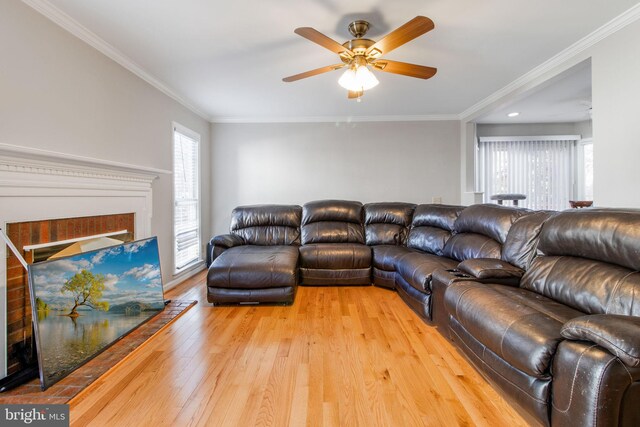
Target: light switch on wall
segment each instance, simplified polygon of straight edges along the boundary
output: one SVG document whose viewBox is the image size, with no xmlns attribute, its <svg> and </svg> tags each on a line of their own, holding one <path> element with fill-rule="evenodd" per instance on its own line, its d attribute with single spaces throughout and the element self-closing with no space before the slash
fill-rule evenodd
<svg viewBox="0 0 640 427">
<path fill-rule="evenodd" d="M 435 204 L 442 204 L 442 197 L 438 196 L 436 197 L 432 197 L 432 203 Z"/>
</svg>

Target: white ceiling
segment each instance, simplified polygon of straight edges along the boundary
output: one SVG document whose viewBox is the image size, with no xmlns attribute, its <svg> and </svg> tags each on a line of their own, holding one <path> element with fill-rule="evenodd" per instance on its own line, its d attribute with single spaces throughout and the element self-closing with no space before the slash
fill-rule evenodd
<svg viewBox="0 0 640 427">
<path fill-rule="evenodd" d="M 590 113 L 592 96 L 591 64 L 588 60 L 579 64 L 519 97 L 511 102 L 474 121 L 478 123 L 541 123 L 578 122 L 592 119 Z M 518 112 L 519 116 L 513 117 L 506 116 L 512 112 Z"/>
<path fill-rule="evenodd" d="M 246 0 L 224 1 L 202 0 L 49 0 L 50 4 L 62 11 L 119 51 L 214 121 L 271 121 L 317 119 L 339 117 L 377 117 L 457 115 L 578 41 L 636 4 L 636 0 L 567 0 L 552 2 L 513 0 L 476 1 L 410 0 L 397 1 L 291 0 Z M 346 99 L 346 92 L 337 85 L 340 70 L 292 83 L 281 82 L 283 77 L 338 62 L 336 55 L 293 33 L 296 27 L 311 26 L 340 42 L 350 39 L 346 25 L 353 19 L 368 19 L 373 27 L 367 36 L 377 39 L 417 15 L 429 16 L 435 23 L 436 29 L 390 53 L 386 58 L 437 67 L 439 73 L 428 81 L 378 72 L 380 85 L 367 92 L 360 103 Z M 24 0 L 28 3 L 47 3 L 42 0 Z"/>
</svg>

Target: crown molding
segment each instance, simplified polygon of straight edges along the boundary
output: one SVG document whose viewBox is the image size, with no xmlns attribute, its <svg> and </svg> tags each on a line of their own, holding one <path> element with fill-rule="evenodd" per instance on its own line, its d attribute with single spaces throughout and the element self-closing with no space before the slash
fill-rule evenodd
<svg viewBox="0 0 640 427">
<path fill-rule="evenodd" d="M 404 116 L 396 115 L 364 116 L 309 116 L 295 117 L 296 116 L 285 117 L 211 117 L 211 123 L 216 124 L 230 124 L 275 123 L 344 123 L 367 122 L 405 122 L 428 121 L 459 121 L 461 117 L 457 114 L 442 114 L 440 115 L 408 115 Z"/>
<path fill-rule="evenodd" d="M 465 110 L 459 114 L 460 120 L 467 121 L 474 118 L 481 110 L 533 82 L 547 73 L 566 63 L 581 53 L 595 45 L 602 40 L 640 19 L 640 2 L 629 9 L 562 51 L 507 85 Z"/>
<path fill-rule="evenodd" d="M 210 117 L 186 99 L 165 83 L 148 72 L 131 59 L 107 42 L 46 0 L 21 0 L 26 4 L 47 18 L 73 35 L 83 41 L 128 70 L 143 80 L 205 120 L 210 122 Z"/>
</svg>

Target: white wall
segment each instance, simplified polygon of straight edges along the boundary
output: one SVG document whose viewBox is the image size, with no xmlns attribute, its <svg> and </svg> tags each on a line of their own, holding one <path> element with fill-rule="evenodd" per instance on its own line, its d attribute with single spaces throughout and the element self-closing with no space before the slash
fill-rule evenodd
<svg viewBox="0 0 640 427">
<path fill-rule="evenodd" d="M 210 188 L 208 171 L 210 124 L 105 56 L 59 27 L 21 2 L 12 0 L 0 0 L 0 142 L 168 170 L 172 170 L 171 121 L 177 121 L 202 135 L 204 238 L 210 236 L 208 211 Z M 162 175 L 153 185 L 153 208 L 152 233 L 159 236 L 164 281 L 173 280 L 172 231 L 172 175 Z"/>
<path fill-rule="evenodd" d="M 433 197 L 442 197 L 443 203 L 459 203 L 460 175 L 459 136 L 459 121 L 443 121 L 439 122 L 390 122 L 255 124 L 212 124 L 212 229 L 215 235 L 229 230 L 231 210 L 237 205 L 266 203 L 303 204 L 309 201 L 328 198 L 357 200 L 362 202 L 389 201 L 402 201 L 418 203 L 430 203 Z"/>
<path fill-rule="evenodd" d="M 640 190 L 637 185 L 640 181 L 640 110 L 638 106 L 640 98 L 640 22 L 636 22 L 604 40 L 595 47 L 592 57 L 593 99 L 594 175 L 594 199 L 597 206 L 611 206 L 640 208 Z"/>
</svg>

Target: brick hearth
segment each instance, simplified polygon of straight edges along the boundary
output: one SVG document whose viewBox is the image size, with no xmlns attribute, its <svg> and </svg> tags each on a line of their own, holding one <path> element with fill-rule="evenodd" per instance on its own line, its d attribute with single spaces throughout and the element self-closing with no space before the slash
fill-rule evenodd
<svg viewBox="0 0 640 427">
<path fill-rule="evenodd" d="M 0 394 L 0 404 L 23 404 L 27 403 L 58 404 L 65 403 L 74 397 L 101 376 L 120 363 L 125 363 L 126 357 L 130 355 L 134 350 L 142 345 L 155 334 L 166 327 L 173 321 L 197 303 L 197 301 L 190 301 L 174 300 L 161 312 L 118 341 L 94 358 L 46 390 L 41 392 L 39 380 L 35 379 L 10 391 Z"/>
</svg>

